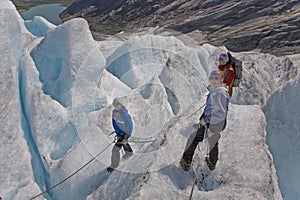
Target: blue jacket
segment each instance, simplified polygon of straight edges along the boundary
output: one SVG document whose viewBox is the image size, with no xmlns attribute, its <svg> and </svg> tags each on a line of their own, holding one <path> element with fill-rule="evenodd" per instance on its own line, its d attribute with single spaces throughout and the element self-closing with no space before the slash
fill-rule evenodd
<svg viewBox="0 0 300 200">
<path fill-rule="evenodd" d="M 127 134 L 129 137 L 131 134 L 133 129 L 133 125 L 131 117 L 128 112 L 126 108 L 123 106 L 121 110 L 116 110 L 114 109 L 112 113 L 112 124 L 114 128 L 117 135 L 123 137 L 124 137 L 123 133 Z"/>
<path fill-rule="evenodd" d="M 217 124 L 226 119 L 228 110 L 229 98 L 229 97 L 226 86 L 222 84 L 223 85 L 215 86 L 210 86 L 208 87 L 209 93 L 206 100 L 206 106 L 204 110 L 204 121 L 207 123 L 213 124 Z"/>
</svg>

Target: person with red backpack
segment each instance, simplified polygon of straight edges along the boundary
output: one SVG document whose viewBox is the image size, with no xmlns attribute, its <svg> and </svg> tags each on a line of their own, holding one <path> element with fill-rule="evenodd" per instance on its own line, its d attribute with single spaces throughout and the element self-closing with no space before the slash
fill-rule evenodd
<svg viewBox="0 0 300 200">
<path fill-rule="evenodd" d="M 241 81 L 242 77 L 242 62 L 239 60 L 235 58 L 228 52 L 226 53 L 224 53 L 220 54 L 219 59 L 219 64 L 218 68 L 223 77 L 223 83 L 227 85 L 228 89 L 228 92 L 231 98 L 232 95 L 233 89 L 233 87 L 238 87 Z"/>
</svg>

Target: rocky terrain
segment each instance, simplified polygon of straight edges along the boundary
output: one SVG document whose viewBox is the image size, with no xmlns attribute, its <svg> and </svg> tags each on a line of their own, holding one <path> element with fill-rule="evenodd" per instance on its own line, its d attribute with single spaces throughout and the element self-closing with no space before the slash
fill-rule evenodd
<svg viewBox="0 0 300 200">
<path fill-rule="evenodd" d="M 147 27 L 163 27 L 172 29 L 184 33 L 188 33 L 201 43 L 198 37 L 200 31 L 205 36 L 206 42 L 219 46 L 225 45 L 230 51 L 241 51 L 258 50 L 276 55 L 282 55 L 300 53 L 300 0 L 231 0 L 226 1 L 216 0 L 130 0 L 78 0 L 70 6 L 61 14 L 61 19 L 66 20 L 77 17 L 83 17 L 87 19 L 93 32 L 99 32 L 109 34 L 114 34 L 125 30 L 129 30 Z"/>
</svg>

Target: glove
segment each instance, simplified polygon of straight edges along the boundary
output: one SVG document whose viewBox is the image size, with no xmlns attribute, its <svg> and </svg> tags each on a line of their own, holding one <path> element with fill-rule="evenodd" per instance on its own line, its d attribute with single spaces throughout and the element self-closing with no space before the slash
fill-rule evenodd
<svg viewBox="0 0 300 200">
<path fill-rule="evenodd" d="M 235 87 L 238 87 L 240 83 L 240 79 L 235 79 L 233 83 L 234 88 Z"/>
</svg>

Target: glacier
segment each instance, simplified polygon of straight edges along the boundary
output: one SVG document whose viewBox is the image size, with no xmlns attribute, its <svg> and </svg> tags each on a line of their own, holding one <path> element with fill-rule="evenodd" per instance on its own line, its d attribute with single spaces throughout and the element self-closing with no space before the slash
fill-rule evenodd
<svg viewBox="0 0 300 200">
<path fill-rule="evenodd" d="M 300 153 L 299 140 L 300 126 L 298 122 L 300 118 L 300 114 L 297 109 L 298 104 L 300 99 L 299 95 L 300 89 L 300 83 L 298 79 L 292 81 L 272 94 L 264 108 L 267 118 L 267 130 L 269 134 L 267 136 L 270 149 L 274 156 L 274 160 L 277 170 L 281 172 L 278 177 L 280 186 L 283 192 L 284 190 L 283 197 L 286 199 L 298 199 L 300 196 L 300 192 L 298 188 L 300 184 L 299 178 L 300 174 L 299 170 L 300 164 L 297 158 Z"/>
<path fill-rule="evenodd" d="M 208 75 L 217 65 L 217 58 L 219 53 L 226 51 L 226 47 L 215 47 L 208 44 L 197 45 L 192 39 L 184 35 L 178 36 L 155 34 L 152 31 L 109 38 L 102 41 L 94 41 L 85 19 L 74 19 L 57 26 L 53 25 L 41 17 L 36 17 L 32 20 L 23 21 L 10 0 L 0 0 L 1 43 L 0 47 L 1 79 L 1 124 L 0 196 L 4 199 L 28 199 L 44 191 L 67 177 L 93 158 L 104 149 L 108 148 L 91 163 L 69 179 L 36 199 L 58 200 L 107 199 L 188 199 L 192 187 L 193 177 L 182 170 L 178 164 L 187 139 L 195 131 L 194 127 L 202 111 L 194 112 L 204 104 L 207 91 Z M 195 189 L 193 195 L 194 199 L 300 199 L 298 188 L 299 182 L 299 149 L 299 115 L 297 111 L 299 99 L 299 71 L 300 55 L 278 57 L 253 51 L 232 53 L 244 62 L 243 81 L 239 88 L 235 88 L 230 103 L 227 127 L 223 133 L 220 142 L 220 159 L 216 169 L 205 178 L 203 190 Z M 130 160 L 121 161 L 119 168 L 110 175 L 105 172 L 110 163 L 113 136 L 107 135 L 112 131 L 111 120 L 111 101 L 120 96 L 131 115 L 134 123 L 134 133 L 130 140 L 135 154 Z M 207 170 L 203 160 L 205 144 L 201 144 L 195 156 L 195 162 L 201 162 L 200 170 Z"/>
</svg>

